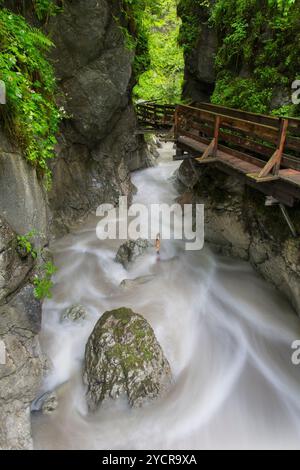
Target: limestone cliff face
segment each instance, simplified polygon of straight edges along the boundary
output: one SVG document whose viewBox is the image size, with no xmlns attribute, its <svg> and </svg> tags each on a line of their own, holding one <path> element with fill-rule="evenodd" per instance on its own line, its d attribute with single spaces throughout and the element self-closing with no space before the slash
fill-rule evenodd
<svg viewBox="0 0 300 470">
<path fill-rule="evenodd" d="M 184 196 L 183 201 L 188 202 L 200 203 L 205 205 L 205 234 L 206 240 L 217 251 L 228 256 L 249 261 L 260 274 L 284 294 L 292 303 L 296 310 L 300 315 L 300 271 L 299 264 L 300 242 L 299 237 L 293 238 L 278 206 L 270 207 L 265 207 L 265 197 L 247 186 L 235 177 L 228 176 L 214 168 L 204 168 L 191 162 L 185 161 L 180 168 L 178 175 L 181 191 Z M 289 209 L 291 218 L 300 233 L 299 219 L 299 209 Z"/>
<path fill-rule="evenodd" d="M 0 449 L 32 449 L 30 422 L 30 405 L 38 392 L 41 382 L 44 362 L 41 353 L 37 336 L 40 330 L 41 316 L 41 304 L 33 297 L 33 289 L 30 279 L 34 275 L 35 264 L 31 256 L 21 258 L 17 252 L 17 243 L 16 234 L 4 219 L 0 216 L 0 340 L 1 344 L 0 379 Z"/>
<path fill-rule="evenodd" d="M 54 214 L 54 231 L 58 232 L 103 202 L 116 203 L 120 194 L 131 196 L 133 188 L 130 180 L 129 171 L 145 165 L 145 148 L 142 140 L 135 135 L 136 121 L 135 114 L 130 100 L 133 81 L 132 72 L 133 51 L 128 50 L 124 44 L 124 35 L 116 19 L 121 20 L 119 0 L 76 0 L 64 2 L 64 12 L 52 19 L 47 29 L 56 45 L 52 59 L 55 65 L 60 86 L 65 95 L 64 107 L 70 117 L 62 128 L 58 149 L 58 157 L 53 164 L 54 181 L 50 199 L 50 205 Z"/>
<path fill-rule="evenodd" d="M 57 157 L 52 161 L 53 181 L 51 193 L 45 192 L 33 169 L 23 161 L 21 153 L 15 145 L 12 151 L 13 143 L 1 138 L 0 149 L 1 172 L 0 179 L 1 212 L 16 231 L 25 232 L 35 228 L 44 234 L 58 236 L 64 233 L 76 222 L 103 202 L 116 203 L 120 195 L 126 195 L 130 198 L 134 189 L 130 180 L 130 172 L 147 165 L 147 149 L 142 136 L 135 136 L 136 122 L 135 112 L 131 103 L 131 92 L 134 81 L 132 70 L 134 51 L 126 48 L 123 32 L 119 25 L 126 26 L 122 17 L 119 0 L 65 0 L 63 12 L 50 19 L 44 27 L 56 46 L 51 59 L 55 68 L 59 86 L 62 92 L 60 100 L 69 117 L 62 124 L 58 138 L 59 142 L 56 151 Z M 37 23 L 33 17 L 31 0 L 25 0 L 22 12 L 26 14 L 28 21 Z M 6 0 L 3 5 L 19 13 L 19 7 L 12 0 Z"/>
<path fill-rule="evenodd" d="M 143 141 L 135 136 L 135 115 L 130 100 L 131 90 L 133 82 L 132 71 L 133 52 L 126 49 L 122 32 L 115 19 L 121 17 L 119 0 L 64 0 L 64 12 L 49 20 L 46 27 L 56 46 L 52 59 L 56 68 L 59 84 L 66 97 L 61 101 L 70 118 L 63 123 L 58 137 L 57 156 L 52 162 L 53 182 L 51 191 L 47 193 L 35 169 L 25 161 L 15 142 L 10 141 L 0 128 L 0 340 L 6 345 L 7 359 L 6 365 L 0 364 L 0 448 L 31 448 L 30 417 L 30 403 L 36 398 L 41 380 L 44 360 L 39 349 L 38 336 L 41 320 L 41 305 L 34 298 L 31 280 L 34 270 L 33 260 L 20 260 L 15 250 L 17 234 L 24 234 L 34 229 L 41 234 L 39 242 L 44 247 L 52 237 L 62 235 L 72 225 L 103 202 L 117 203 L 120 194 L 131 197 L 134 189 L 130 177 L 130 171 L 146 165 L 146 154 Z M 33 20 L 31 0 L 24 0 L 23 5 L 29 21 Z M 17 9 L 16 2 L 9 0 L 4 4 L 13 10 Z"/>
</svg>

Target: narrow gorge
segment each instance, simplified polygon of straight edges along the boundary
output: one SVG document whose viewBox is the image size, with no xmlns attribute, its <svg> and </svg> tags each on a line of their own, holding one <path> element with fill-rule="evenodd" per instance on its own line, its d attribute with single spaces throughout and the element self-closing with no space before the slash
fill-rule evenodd
<svg viewBox="0 0 300 470">
<path fill-rule="evenodd" d="M 291 191 L 292 204 L 287 208 L 274 198 L 271 190 L 261 191 L 247 180 L 212 163 L 198 165 L 199 154 L 179 150 L 176 116 L 181 105 L 195 111 L 205 103 L 266 117 L 297 120 L 300 115 L 299 105 L 292 100 L 293 84 L 299 74 L 300 2 L 212 0 L 2 0 L 0 8 L 0 450 L 109 449 L 210 449 L 299 448 L 300 426 L 300 371 L 292 357 L 300 338 L 300 237 L 299 200 Z M 205 248 L 194 252 L 186 251 L 184 240 L 173 239 L 176 219 L 171 225 L 171 239 L 161 239 L 161 232 L 132 241 L 99 238 L 99 206 L 106 204 L 112 220 L 122 223 L 122 216 L 112 211 L 120 205 L 120 196 L 127 197 L 128 204 L 143 207 L 204 204 Z M 298 166 L 298 136 L 293 134 L 294 154 L 285 158 Z M 166 221 L 158 215 L 154 221 L 161 231 Z M 148 221 L 143 216 L 136 226 L 143 227 Z M 156 116 L 149 129 L 149 116 L 153 111 Z M 266 145 L 261 138 L 256 147 Z"/>
</svg>

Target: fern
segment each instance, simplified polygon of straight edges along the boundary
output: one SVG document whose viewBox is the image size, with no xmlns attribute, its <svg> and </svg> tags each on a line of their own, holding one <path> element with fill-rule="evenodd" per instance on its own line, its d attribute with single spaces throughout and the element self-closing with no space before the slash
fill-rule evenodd
<svg viewBox="0 0 300 470">
<path fill-rule="evenodd" d="M 56 143 L 55 135 L 57 131 L 62 114 L 55 104 L 56 83 L 53 69 L 45 56 L 53 45 L 51 41 L 40 31 L 28 25 L 24 18 L 5 9 L 0 9 L 0 79 L 6 84 L 7 100 L 7 105 L 1 108 L 1 115 L 7 130 L 19 143 L 28 161 L 33 165 L 39 168 L 46 178 L 46 184 L 50 183 L 51 175 L 47 162 L 54 157 L 54 147 Z"/>
</svg>

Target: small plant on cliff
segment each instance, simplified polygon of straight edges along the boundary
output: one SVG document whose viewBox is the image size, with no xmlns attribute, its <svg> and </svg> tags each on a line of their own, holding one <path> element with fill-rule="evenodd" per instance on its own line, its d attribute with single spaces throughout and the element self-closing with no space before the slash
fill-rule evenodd
<svg viewBox="0 0 300 470">
<path fill-rule="evenodd" d="M 35 287 L 34 292 L 35 297 L 39 300 L 43 300 L 47 298 L 51 298 L 52 296 L 51 289 L 52 291 L 53 285 L 52 277 L 57 271 L 57 269 L 51 261 L 50 261 L 42 265 L 40 269 L 40 273 L 34 278 L 33 283 Z"/>
<path fill-rule="evenodd" d="M 36 250 L 34 249 L 32 241 L 32 238 L 36 236 L 37 232 L 33 230 L 28 233 L 24 235 L 19 235 L 17 238 L 17 249 L 19 253 L 25 256 L 31 255 L 33 259 L 36 259 L 38 255 Z"/>
<path fill-rule="evenodd" d="M 52 298 L 51 290 L 53 286 L 52 277 L 57 271 L 57 269 L 51 261 L 45 261 L 45 255 L 43 249 L 39 250 L 35 249 L 32 238 L 42 235 L 34 229 L 26 234 L 17 236 L 17 245 L 16 250 L 22 259 L 31 256 L 35 260 L 38 267 L 38 271 L 34 278 L 32 282 L 34 286 L 34 294 L 37 299 L 42 300 L 46 298 Z"/>
<path fill-rule="evenodd" d="M 36 14 L 39 20 L 43 20 L 48 17 L 53 16 L 54 16 L 61 11 L 61 9 L 57 4 L 56 0 L 33 0 L 33 4 L 35 9 Z M 64 2 L 59 2 L 62 3 Z"/>
<path fill-rule="evenodd" d="M 54 147 L 56 143 L 55 135 L 58 130 L 59 123 L 62 116 L 55 102 L 56 83 L 53 69 L 45 56 L 53 44 L 42 32 L 28 25 L 24 18 L 5 9 L 0 9 L 0 80 L 3 80 L 6 86 L 7 98 L 7 105 L 1 107 L 1 117 L 7 130 L 17 141 L 21 147 L 27 160 L 33 165 L 40 169 L 42 174 L 46 176 L 46 182 L 50 183 L 51 175 L 48 165 L 48 160 L 54 157 Z"/>
</svg>

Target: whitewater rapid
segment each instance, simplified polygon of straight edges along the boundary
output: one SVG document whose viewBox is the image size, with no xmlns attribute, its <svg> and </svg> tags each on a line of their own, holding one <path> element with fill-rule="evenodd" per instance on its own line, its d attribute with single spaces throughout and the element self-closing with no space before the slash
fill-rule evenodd
<svg viewBox="0 0 300 470">
<path fill-rule="evenodd" d="M 151 251 L 137 260 L 127 271 L 114 260 L 120 241 L 99 241 L 96 236 L 97 217 L 91 217 L 82 226 L 52 246 L 58 271 L 52 298 L 44 303 L 41 342 L 43 350 L 53 362 L 52 370 L 44 382 L 42 392 L 58 390 L 59 409 L 51 417 L 34 412 L 32 421 L 35 449 L 199 449 L 300 448 L 300 368 L 293 365 L 291 344 L 300 337 L 300 321 L 286 300 L 260 278 L 248 264 L 216 256 L 207 248 L 199 252 L 185 252 L 183 242 L 176 241 L 162 242 L 161 263 Z M 172 368 L 175 383 L 166 397 L 143 409 L 132 410 L 122 401 L 108 403 L 95 414 L 88 414 L 85 399 L 85 389 L 82 383 L 82 366 L 86 342 L 96 322 L 104 312 L 122 306 L 126 306 L 143 315 L 151 324 Z M 172 203 L 178 196 L 170 178 L 179 165 L 171 160 L 172 148 L 168 143 L 161 151 L 160 166 L 135 173 L 132 180 L 138 189 L 134 202 L 145 203 Z M 88 312 L 88 319 L 78 323 L 60 322 L 61 313 L 69 306 L 78 303 L 84 305 Z M 125 291 L 120 286 L 121 280 L 153 275 L 149 282 Z"/>
</svg>

